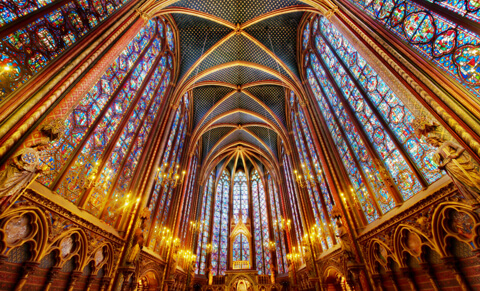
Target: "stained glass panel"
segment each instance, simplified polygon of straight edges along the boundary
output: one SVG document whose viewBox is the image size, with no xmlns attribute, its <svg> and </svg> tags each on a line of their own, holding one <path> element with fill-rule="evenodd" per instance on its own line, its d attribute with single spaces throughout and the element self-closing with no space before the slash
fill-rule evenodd
<svg viewBox="0 0 480 291">
<path fill-rule="evenodd" d="M 395 181 L 397 186 L 405 201 L 423 188 L 411 169 L 390 136 L 381 123 L 378 118 L 364 99 L 361 93 L 346 71 L 343 68 L 334 54 L 330 49 L 321 36 L 317 35 L 315 39 L 316 47 L 320 55 L 327 66 L 335 82 L 341 90 L 345 98 L 352 109 L 358 121 L 363 127 L 366 135 L 392 177 L 401 177 L 405 179 Z M 344 111 L 342 115 L 346 115 L 344 106 L 340 104 L 332 104 L 334 108 Z"/>
<path fill-rule="evenodd" d="M 196 270 L 197 274 L 205 274 L 206 267 L 206 246 L 208 242 L 209 235 L 210 229 L 210 214 L 211 212 L 213 191 L 215 180 L 213 172 L 209 177 L 208 181 L 205 187 L 205 194 L 203 198 L 200 218 L 203 223 L 203 227 L 202 227 L 198 237 L 197 250 L 197 266 Z"/>
<path fill-rule="evenodd" d="M 212 233 L 212 245 L 214 249 L 212 253 L 212 269 L 213 275 L 224 275 L 227 268 L 228 239 L 229 227 L 229 206 L 230 176 L 227 170 L 224 171 L 218 183 L 215 198 L 214 220 Z"/>
<path fill-rule="evenodd" d="M 65 179 L 61 181 L 57 192 L 71 201 L 76 201 L 82 191 L 83 179 L 94 174 L 94 170 L 101 162 L 104 151 L 114 135 L 115 131 L 128 111 L 133 101 L 138 100 L 138 90 L 152 66 L 155 59 L 159 53 L 160 47 L 160 41 L 156 38 L 150 47 L 130 76 L 126 80 L 126 81 L 112 102 L 108 107 L 104 115 L 100 115 L 100 120 L 95 129 L 92 133 L 86 136 L 85 145 L 76 159 L 73 163 L 75 166 L 68 169 L 65 175 Z"/>
<path fill-rule="evenodd" d="M 0 78 L 0 103 L 8 95 L 30 79 L 43 68 L 56 59 L 56 57 L 70 47 L 86 34 L 94 29 L 98 24 L 129 1 L 104 2 L 89 0 L 68 1 L 59 8 L 35 18 L 24 27 L 4 37 L 0 43 L 0 69 L 9 66 L 9 71 Z M 18 19 L 53 2 L 52 0 L 27 0 L 23 1 L 1 1 L 0 6 L 0 28 Z"/>
<path fill-rule="evenodd" d="M 97 119 L 104 108 L 128 73 L 134 69 L 134 65 L 146 44 L 150 41 L 153 36 L 149 27 L 155 26 L 155 22 L 150 21 L 137 35 L 108 69 L 98 82 L 90 90 L 66 119 L 66 130 L 64 135 L 50 146 L 49 160 L 45 161 L 51 170 L 36 179 L 46 186 L 50 186 L 54 180 L 61 171 L 68 160 L 89 129 Z"/>
<path fill-rule="evenodd" d="M 385 1 L 357 0 L 351 0 L 351 2 L 384 26 L 388 30 L 409 44 L 422 55 L 432 62 L 441 70 L 449 74 L 468 89 L 474 95 L 480 98 L 480 37 L 478 32 L 472 31 L 434 12 L 411 0 Z M 479 6 L 478 1 L 462 0 L 456 0 L 440 1 L 428 1 L 433 2 L 473 20 L 479 23 Z"/>
<path fill-rule="evenodd" d="M 409 125 L 415 118 L 411 112 L 387 85 L 359 53 L 355 49 L 346 38 L 342 36 L 334 26 L 327 20 L 323 16 L 320 19 L 320 32 L 323 33 L 333 47 L 343 63 L 349 70 L 363 88 L 370 100 L 374 105 L 397 138 L 404 146 L 407 152 L 420 170 L 428 182 L 432 183 L 441 177 L 436 165 L 433 161 L 434 148 L 418 139 L 415 135 L 413 128 Z M 406 179 L 400 175 L 398 179 Z"/>
</svg>

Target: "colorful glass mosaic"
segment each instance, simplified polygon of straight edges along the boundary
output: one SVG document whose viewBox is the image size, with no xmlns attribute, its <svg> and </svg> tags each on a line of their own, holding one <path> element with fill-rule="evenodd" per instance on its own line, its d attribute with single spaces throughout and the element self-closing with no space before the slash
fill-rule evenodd
<svg viewBox="0 0 480 291">
<path fill-rule="evenodd" d="M 254 170 L 251 176 L 251 186 L 253 214 L 253 234 L 255 247 L 256 261 L 256 268 L 259 274 L 271 274 L 271 267 L 272 263 L 269 248 L 268 250 L 269 237 L 268 218 L 266 194 L 264 188 L 263 182 L 259 175 L 257 170 Z"/>
<path fill-rule="evenodd" d="M 196 269 L 196 274 L 205 274 L 206 267 L 206 256 L 207 254 L 206 249 L 209 237 L 210 229 L 210 216 L 212 204 L 215 179 L 213 172 L 209 177 L 207 184 L 205 186 L 205 193 L 202 200 L 201 209 L 201 213 L 200 218 L 203 223 L 203 226 L 199 233 L 197 245 L 197 249 L 196 254 L 197 254 Z"/>
<path fill-rule="evenodd" d="M 227 260 L 229 235 L 229 206 L 230 184 L 230 173 L 225 169 L 217 185 L 215 197 L 215 203 L 213 223 L 212 238 L 213 251 L 211 256 L 212 264 L 212 269 L 213 275 L 225 275 L 225 271 L 227 270 Z"/>
<path fill-rule="evenodd" d="M 410 45 L 421 55 L 435 64 L 437 68 L 449 74 L 477 97 L 480 97 L 480 36 L 478 32 L 467 29 L 455 21 L 456 17 L 450 17 L 450 19 L 411 0 L 350 0 L 368 15 L 380 23 L 388 30 Z M 445 1 L 433 0 L 424 3 L 432 2 L 450 10 L 453 14 L 457 13 L 462 17 L 466 17 L 476 22 L 480 22 L 480 2 L 473 0 L 449 0 Z"/>
<path fill-rule="evenodd" d="M 64 5 L 47 13 L 41 13 L 24 27 L 4 37 L 0 42 L 0 67 L 3 71 L 7 65 L 10 70 L 2 72 L 0 80 L 0 102 L 4 100 L 7 95 L 11 93 L 38 73 L 43 68 L 54 61 L 57 57 L 67 50 L 85 35 L 93 30 L 102 21 L 110 16 L 128 1 L 115 1 L 75 0 L 73 1 L 65 1 Z M 21 19 L 25 16 L 52 3 L 52 0 L 9 0 L 0 2 L 0 27 Z"/>
</svg>

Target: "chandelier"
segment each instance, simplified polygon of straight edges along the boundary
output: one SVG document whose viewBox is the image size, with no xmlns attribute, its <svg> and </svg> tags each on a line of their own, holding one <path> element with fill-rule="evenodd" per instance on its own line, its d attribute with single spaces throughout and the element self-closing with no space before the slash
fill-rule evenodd
<svg viewBox="0 0 480 291">
<path fill-rule="evenodd" d="M 198 233 L 202 231 L 206 224 L 205 221 L 200 221 L 202 220 L 196 221 L 192 221 L 194 220 L 190 221 L 190 227 L 192 232 L 194 233 Z"/>
<path fill-rule="evenodd" d="M 315 173 L 310 170 L 311 169 L 304 164 L 306 163 L 302 163 L 301 166 L 304 177 L 296 170 L 292 171 L 294 172 L 295 179 L 297 183 L 301 188 L 305 188 L 309 184 L 314 184 L 319 183 L 318 179 Z M 314 167 L 317 168 L 317 164 L 315 164 Z M 321 170 L 319 170 L 319 174 L 321 174 Z"/>
<path fill-rule="evenodd" d="M 206 250 L 207 254 L 209 254 L 213 252 L 216 253 L 217 251 L 217 246 L 214 244 L 208 243 L 206 246 Z"/>
<path fill-rule="evenodd" d="M 173 163 L 170 165 L 166 163 L 165 163 L 160 167 L 158 168 L 157 173 L 155 180 L 161 187 L 168 185 L 174 188 L 178 186 L 183 184 L 186 172 L 184 169 L 181 173 L 181 176 L 178 174 L 180 170 L 179 171 L 180 165 L 178 164 Z"/>
<path fill-rule="evenodd" d="M 108 182 L 111 177 L 112 177 L 113 171 L 112 169 L 108 168 L 107 169 L 103 171 L 104 175 L 104 179 L 102 179 L 98 181 L 96 181 L 101 160 L 98 160 L 95 164 L 91 172 L 84 181 L 83 184 L 83 188 L 85 189 L 96 188 L 100 188 L 104 190 L 108 190 Z M 84 162 L 80 162 L 80 166 L 82 166 Z"/>
<path fill-rule="evenodd" d="M 280 221 L 275 220 L 273 224 L 274 224 L 274 228 L 276 226 L 278 226 L 278 228 L 287 232 L 289 232 L 291 228 L 291 220 L 289 219 L 285 220 L 284 218 L 280 217 Z"/>
<path fill-rule="evenodd" d="M 300 251 L 300 247 L 296 248 L 297 247 L 293 247 L 292 250 L 292 252 L 287 254 L 286 257 L 289 262 L 293 264 L 294 264 L 298 263 L 302 261 L 302 255 Z"/>
<path fill-rule="evenodd" d="M 264 246 L 269 249 L 270 252 L 274 252 L 276 249 L 276 243 L 273 241 L 268 241 L 270 242 L 266 242 L 265 241 Z"/>
</svg>

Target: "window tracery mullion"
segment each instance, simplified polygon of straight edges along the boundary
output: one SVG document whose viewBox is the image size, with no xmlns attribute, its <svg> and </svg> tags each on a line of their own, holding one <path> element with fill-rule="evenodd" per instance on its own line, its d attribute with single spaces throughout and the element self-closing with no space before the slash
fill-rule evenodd
<svg viewBox="0 0 480 291">
<path fill-rule="evenodd" d="M 297 146 L 300 150 L 299 157 L 301 162 L 303 166 L 299 168 L 298 172 L 301 172 L 305 179 L 305 183 L 307 184 L 307 190 L 309 197 L 310 203 L 313 208 L 313 213 L 315 224 L 319 225 L 323 225 L 323 223 L 320 223 L 321 218 L 319 216 L 321 211 L 318 206 L 318 202 L 312 187 L 312 184 L 308 179 L 307 173 L 304 171 L 304 167 L 310 169 L 311 173 L 311 168 L 309 158 L 306 151 L 305 145 L 303 140 L 300 136 L 300 130 L 296 122 L 297 122 L 295 117 L 297 113 L 292 112 L 292 123 L 295 142 Z"/>
<path fill-rule="evenodd" d="M 155 181 L 152 187 L 149 204 L 148 206 L 151 212 L 151 217 L 152 217 L 148 233 L 148 238 L 147 240 L 150 245 L 152 235 L 155 235 L 154 231 L 157 226 L 157 222 L 156 217 L 160 207 L 163 203 L 162 200 L 164 199 L 163 194 L 161 183 L 163 181 L 159 176 Z M 162 163 L 166 163 L 171 154 L 171 149 L 167 154 L 166 152 L 168 149 L 169 143 L 172 142 L 179 127 L 180 115 L 180 111 L 177 110 L 174 114 L 174 119 L 172 123 L 171 127 L 169 131 L 170 134 L 164 147 L 162 155 L 163 156 Z M 161 187 L 162 189 L 157 191 L 157 187 Z M 154 174 L 158 177 L 159 172 Z M 156 198 L 153 201 L 152 198 Z M 170 148 L 173 146 L 171 144 Z"/>
<path fill-rule="evenodd" d="M 165 188 L 164 186 L 164 193 L 161 194 L 166 196 L 165 197 L 165 201 L 163 204 L 163 209 L 162 209 L 160 218 L 158 221 L 162 224 L 160 225 L 165 225 L 166 219 L 168 215 L 171 198 L 173 190 L 172 184 L 171 186 L 168 182 Z M 171 151 L 170 162 L 172 166 L 174 161 L 178 158 L 181 153 L 179 153 L 178 148 L 180 141 L 181 143 L 181 137 L 180 139 L 177 138 L 176 142 L 175 140 L 175 146 L 173 151 Z M 186 118 L 184 117 L 181 122 L 179 126 L 180 127 L 182 131 L 178 133 L 180 136 L 184 136 L 183 135 L 186 130 L 187 126 L 185 126 L 185 122 Z M 175 169 L 175 172 L 171 172 L 173 177 L 176 173 L 177 169 Z"/>
<path fill-rule="evenodd" d="M 377 119 L 383 127 L 383 130 L 385 130 L 392 140 L 406 162 L 417 178 L 420 183 L 425 189 L 429 184 L 423 175 L 420 171 L 415 163 L 407 152 L 403 144 L 399 140 L 397 136 L 393 133 L 389 126 L 386 122 L 383 117 L 378 111 L 375 105 L 374 105 L 362 86 L 359 84 L 358 80 L 354 77 L 349 69 L 345 64 L 343 59 L 339 56 L 337 52 L 332 46 L 328 39 L 321 33 L 316 33 L 316 35 L 320 36 L 323 40 L 326 45 L 330 48 L 330 50 L 335 56 L 337 61 L 342 67 L 346 73 L 350 78 L 350 80 L 354 83 L 356 88 L 360 93 L 364 100 L 368 105 L 373 112 Z M 338 98 L 344 99 L 343 95 Z"/>
<path fill-rule="evenodd" d="M 352 161 L 354 162 L 363 183 L 367 189 L 370 201 L 375 208 L 379 216 L 383 216 L 383 211 L 379 205 L 373 193 L 375 193 L 371 186 L 369 181 L 364 173 L 364 169 L 358 160 L 357 156 L 355 155 L 352 147 L 346 135 L 342 126 L 339 126 L 340 123 L 336 114 L 333 114 L 334 110 L 329 102 L 325 101 L 324 104 L 328 109 L 333 120 L 332 121 L 335 125 L 339 132 L 345 145 L 346 146 Z M 326 95 L 325 88 L 322 86 L 320 86 L 321 82 L 319 82 L 317 75 L 312 73 L 312 75 L 319 88 L 322 92 L 320 94 Z M 322 110 L 319 105 L 318 100 L 316 105 L 319 111 L 322 112 Z M 362 214 L 366 219 L 365 209 L 363 209 Z M 313 70 L 309 64 L 306 68 L 310 68 L 313 72 Z M 337 148 L 339 147 L 334 140 L 334 142 Z M 326 118 L 322 113 L 322 117 L 325 119 Z M 356 193 L 360 190 L 356 189 Z M 331 133 L 333 136 L 334 134 L 332 131 Z M 349 181 L 350 185 L 353 183 Z M 324 98 L 323 96 L 319 98 Z M 325 124 L 327 122 L 324 120 Z"/>
<path fill-rule="evenodd" d="M 57 176 L 53 181 L 50 188 L 55 192 L 58 188 L 63 180 L 68 171 L 71 167 L 73 162 L 75 161 L 88 140 L 89 140 L 94 133 L 98 125 L 103 119 L 113 103 L 117 98 L 118 94 L 123 90 L 123 87 L 127 81 L 129 81 L 133 73 L 137 68 L 140 63 L 144 60 L 145 54 L 149 51 L 155 40 L 154 35 L 149 41 L 147 45 L 143 51 L 139 55 L 135 61 L 134 65 L 130 67 L 128 72 L 118 86 L 114 93 L 110 95 L 108 100 L 96 118 L 94 122 L 90 125 L 88 130 L 81 140 L 76 146 L 75 150 L 70 153 L 70 157 L 67 161 L 63 166 L 62 169 Z"/>
<path fill-rule="evenodd" d="M 420 5 L 438 14 L 454 23 L 459 23 L 466 28 L 472 31 L 480 31 L 480 16 L 476 16 L 476 21 L 466 16 L 472 12 L 468 12 L 463 15 L 460 14 L 459 11 L 454 11 L 448 8 L 441 5 L 443 1 L 434 0 L 435 4 L 431 2 L 423 0 L 411 0 L 411 1 Z M 479 14 L 474 12 L 472 14 Z M 463 1 L 467 2 L 468 0 Z"/>
<path fill-rule="evenodd" d="M 322 221 L 322 223 L 315 223 L 322 231 L 322 235 L 327 247 L 328 248 L 332 247 L 335 242 L 335 236 L 330 227 L 326 227 L 331 224 L 328 210 L 325 201 L 322 196 L 326 195 L 330 195 L 330 193 L 322 193 L 324 192 L 320 187 L 319 183 L 312 183 L 308 182 L 311 188 L 315 187 L 316 191 L 313 189 L 313 196 Z M 310 151 L 309 153 L 310 147 L 304 146 L 309 144 L 306 138 L 304 130 L 308 130 L 308 128 L 304 128 L 303 131 L 300 126 L 299 115 L 296 113 L 294 122 L 296 127 L 296 131 L 301 131 L 302 134 L 299 134 L 299 138 L 301 138 L 302 147 L 303 147 L 310 160 L 313 161 L 312 154 Z M 313 173 L 312 168 L 308 165 L 311 173 Z M 317 195 L 321 192 L 323 195 Z M 301 108 L 298 108 L 300 113 Z M 318 159 L 316 162 L 319 163 Z M 326 190 L 328 191 L 328 187 Z"/>
<path fill-rule="evenodd" d="M 373 149 L 371 144 L 366 135 L 363 127 L 359 125 L 357 120 L 352 112 L 351 108 L 347 101 L 343 98 L 343 94 L 342 90 L 338 87 L 335 81 L 330 72 L 317 51 L 313 50 L 314 54 L 317 56 L 319 64 L 321 65 L 324 71 L 329 82 L 332 86 L 344 109 L 350 120 L 354 126 L 356 128 L 360 138 L 364 145 L 367 151 L 372 158 L 376 159 L 376 162 L 371 162 L 378 167 L 378 163 L 381 163 L 381 159 L 377 152 Z M 396 204 L 403 203 L 403 200 L 399 191 L 393 182 L 394 187 L 385 187 L 390 194 L 394 200 Z M 328 102 L 331 112 L 335 112 L 330 102 Z M 388 177 L 382 178 L 391 179 L 390 174 L 391 173 L 387 172 Z M 340 127 L 343 133 L 344 129 L 345 128 Z M 383 162 L 381 165 L 384 168 Z M 338 118 L 337 121 L 338 124 Z"/>
<path fill-rule="evenodd" d="M 290 185 L 291 189 L 289 189 L 288 194 L 290 197 L 289 201 L 291 205 L 291 214 L 293 225 L 297 246 L 300 245 L 300 241 L 303 236 L 302 222 L 299 211 L 300 211 L 296 194 L 301 195 L 295 191 L 299 190 L 298 189 L 294 183 L 292 175 L 292 169 L 288 155 L 284 154 L 284 164 L 286 164 L 286 170 L 285 168 L 286 175 Z M 293 241 L 292 246 L 293 248 Z"/>
<path fill-rule="evenodd" d="M 0 101 L 8 96 L 34 77 L 39 75 L 41 71 L 59 59 L 62 54 L 85 40 L 85 36 L 97 29 L 111 17 L 131 3 L 131 1 L 117 2 L 110 2 L 75 0 L 63 1 L 43 1 L 45 5 L 32 4 L 32 1 L 27 2 L 28 8 L 19 7 L 13 2 L 3 2 L 2 17 L 0 24 L 0 38 L 5 44 L 2 48 L 1 63 L 5 62 L 16 69 L 14 75 L 4 79 L 0 84 L 5 90 L 0 92 Z M 27 41 L 31 36 L 32 40 Z"/>
<path fill-rule="evenodd" d="M 139 135 L 143 128 L 143 126 L 148 117 L 149 110 L 155 102 L 155 97 L 159 90 L 168 71 L 164 69 L 162 73 L 161 77 L 156 86 L 151 98 L 149 101 L 147 108 L 145 108 L 143 116 L 135 131 L 135 133 L 129 145 L 127 150 L 124 155 L 122 160 L 120 161 L 120 165 L 116 171 L 114 180 L 111 184 L 109 189 L 105 197 L 113 197 L 112 195 L 116 188 L 118 182 L 121 177 L 121 174 L 125 165 L 126 164 L 131 153 L 136 144 L 136 141 Z M 110 157 L 113 152 L 118 141 L 122 134 L 119 134 L 118 137 L 111 140 L 111 144 L 112 146 L 110 150 L 106 150 L 102 157 Z M 111 200 L 106 198 L 101 208 L 100 215 L 99 217 L 103 217 L 105 213 L 107 206 Z M 122 127 L 116 130 L 120 133 L 122 133 L 124 129 L 129 125 L 128 119 Z M 145 82 L 147 83 L 151 81 L 154 75 L 152 74 L 147 76 Z M 146 92 L 147 86 L 146 86 L 141 90 L 140 96 Z M 152 67 L 153 71 L 157 70 L 156 66 L 159 65 L 157 61 Z M 108 161 L 104 160 L 104 165 L 99 166 L 100 170 L 104 168 Z M 130 114 L 127 114 L 126 117 L 130 117 Z M 132 106 L 136 106 L 136 104 L 132 104 Z M 103 170 L 101 174 L 103 174 Z M 92 195 L 93 193 L 89 194 Z"/>
</svg>

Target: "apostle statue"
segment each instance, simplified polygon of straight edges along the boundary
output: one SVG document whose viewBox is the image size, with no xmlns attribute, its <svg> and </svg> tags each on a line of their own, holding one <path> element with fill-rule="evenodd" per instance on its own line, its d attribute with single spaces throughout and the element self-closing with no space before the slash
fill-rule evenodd
<svg viewBox="0 0 480 291">
<path fill-rule="evenodd" d="M 465 150 L 461 145 L 453 141 L 448 140 L 441 133 L 439 127 L 441 126 L 435 122 L 428 121 L 426 118 L 422 117 L 416 119 L 412 124 L 418 137 L 425 137 L 425 142 L 435 148 L 434 160 L 440 170 L 445 170 L 462 193 L 477 204 L 480 203 L 480 167 Z"/>
<path fill-rule="evenodd" d="M 4 169 L 0 171 L 0 213 L 4 211 L 8 205 L 13 203 L 26 187 L 42 172 L 47 170 L 48 166 L 42 162 L 45 158 L 47 148 L 49 143 L 58 139 L 62 136 L 65 129 L 64 121 L 61 119 L 56 119 L 46 123 L 40 127 L 40 137 L 33 140 L 34 141 L 17 151 L 6 164 Z"/>
<path fill-rule="evenodd" d="M 150 211 L 147 207 L 142 210 L 139 217 L 140 221 L 140 225 L 136 228 L 132 239 L 131 249 L 126 259 L 127 264 L 135 264 L 139 257 L 141 250 L 142 250 L 145 243 L 145 239 L 143 231 L 146 226 L 146 222 L 150 217 Z"/>
</svg>

